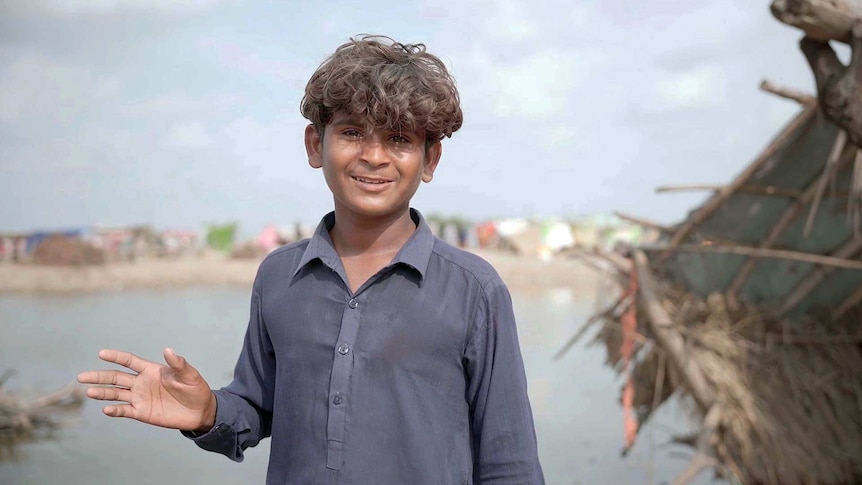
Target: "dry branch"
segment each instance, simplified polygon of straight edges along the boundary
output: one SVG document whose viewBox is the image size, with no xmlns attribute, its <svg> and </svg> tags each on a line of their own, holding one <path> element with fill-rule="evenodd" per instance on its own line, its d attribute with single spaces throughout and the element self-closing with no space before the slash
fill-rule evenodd
<svg viewBox="0 0 862 485">
<path fill-rule="evenodd" d="M 765 91 L 776 95 L 783 98 L 792 100 L 804 105 L 812 104 L 816 103 L 817 97 L 794 89 L 779 85 L 771 81 L 765 79 L 760 83 L 760 88 Z"/>
<path fill-rule="evenodd" d="M 691 252 L 700 253 L 707 252 L 759 257 L 764 258 L 780 259 L 853 270 L 862 270 L 862 261 L 853 260 L 837 257 L 796 251 L 772 249 L 767 249 L 756 247 L 707 244 L 682 245 L 672 248 L 668 245 L 663 245 L 641 248 L 647 251 L 663 252 L 673 250 L 683 252 Z"/>
<path fill-rule="evenodd" d="M 27 401 L 17 396 L 4 391 L 0 391 L 0 438 L 14 442 L 20 439 L 31 437 L 40 430 L 51 430 L 62 424 L 54 418 L 57 412 L 79 409 L 83 403 L 84 395 L 82 388 L 76 385 L 71 385 L 58 391 Z"/>
<path fill-rule="evenodd" d="M 624 295 L 619 298 L 611 305 L 605 309 L 598 312 L 591 316 L 581 327 L 564 345 L 553 357 L 553 360 L 557 360 L 569 350 L 587 331 L 594 323 L 613 316 L 619 306 L 624 303 L 625 295 Z"/>
<path fill-rule="evenodd" d="M 812 227 L 822 198 L 828 183 L 831 180 L 834 173 L 833 167 L 837 166 L 847 142 L 847 133 L 841 129 L 836 136 L 819 180 L 817 186 L 817 190 L 813 200 L 811 208 L 803 230 L 803 234 L 806 238 L 810 233 Z"/>
<path fill-rule="evenodd" d="M 672 227 L 663 225 L 640 217 L 629 215 L 615 210 L 614 215 L 620 219 L 645 227 L 667 233 L 671 233 L 675 230 Z"/>
<path fill-rule="evenodd" d="M 772 186 L 749 185 L 745 185 L 738 188 L 737 191 L 751 194 L 793 198 L 797 198 L 803 195 L 803 191 Z M 693 184 L 691 185 L 672 185 L 660 186 L 655 189 L 657 193 L 662 193 L 688 191 L 719 191 L 726 187 L 722 185 L 706 184 Z"/>
<path fill-rule="evenodd" d="M 668 353 L 671 361 L 686 381 L 699 408 L 705 413 L 711 408 L 715 401 L 714 394 L 701 370 L 696 362 L 689 358 L 682 336 L 674 329 L 675 325 L 673 321 L 661 305 L 656 288 L 657 284 L 649 266 L 649 261 L 643 251 L 637 249 L 633 255 L 635 267 L 638 274 L 640 289 L 640 296 L 643 300 L 645 310 L 648 317 L 647 322 L 661 347 Z"/>
<path fill-rule="evenodd" d="M 862 301 L 862 286 L 860 286 L 839 305 L 835 310 L 832 315 L 834 319 L 838 319 L 845 315 L 847 311 L 854 307 Z"/>
</svg>

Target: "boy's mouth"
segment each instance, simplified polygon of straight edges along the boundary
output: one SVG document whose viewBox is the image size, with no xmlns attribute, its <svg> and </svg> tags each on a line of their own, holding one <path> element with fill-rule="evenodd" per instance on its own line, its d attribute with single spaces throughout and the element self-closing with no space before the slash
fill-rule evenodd
<svg viewBox="0 0 862 485">
<path fill-rule="evenodd" d="M 372 178 L 356 176 L 352 176 L 353 179 L 359 182 L 368 184 L 381 185 L 390 181 L 385 179 Z"/>
</svg>

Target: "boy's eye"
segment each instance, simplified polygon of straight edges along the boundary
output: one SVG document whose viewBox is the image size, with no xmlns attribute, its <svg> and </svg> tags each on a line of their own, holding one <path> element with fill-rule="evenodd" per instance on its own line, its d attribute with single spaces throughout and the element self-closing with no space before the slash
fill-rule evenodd
<svg viewBox="0 0 862 485">
<path fill-rule="evenodd" d="M 394 135 L 389 139 L 393 142 L 397 144 L 405 144 L 410 142 L 411 141 L 407 138 L 403 136 L 399 135 Z"/>
<path fill-rule="evenodd" d="M 353 129 L 349 129 L 342 132 L 345 136 L 353 138 L 357 138 L 362 136 L 361 132 L 358 130 Z"/>
</svg>

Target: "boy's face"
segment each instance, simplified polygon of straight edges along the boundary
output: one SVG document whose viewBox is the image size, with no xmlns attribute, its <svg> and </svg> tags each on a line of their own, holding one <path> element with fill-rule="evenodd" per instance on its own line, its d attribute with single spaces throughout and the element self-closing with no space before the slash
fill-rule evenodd
<svg viewBox="0 0 862 485">
<path fill-rule="evenodd" d="M 442 149 L 440 142 L 433 143 L 426 151 L 424 133 L 401 132 L 376 129 L 368 133 L 361 120 L 342 113 L 336 113 L 331 121 L 325 128 L 323 138 L 311 124 L 305 130 L 305 141 L 310 165 L 314 168 L 322 168 L 326 182 L 334 196 L 336 210 L 343 213 L 348 212 L 356 216 L 374 218 L 399 215 L 409 209 L 409 204 L 421 181 L 430 182 L 439 161 Z"/>
</svg>

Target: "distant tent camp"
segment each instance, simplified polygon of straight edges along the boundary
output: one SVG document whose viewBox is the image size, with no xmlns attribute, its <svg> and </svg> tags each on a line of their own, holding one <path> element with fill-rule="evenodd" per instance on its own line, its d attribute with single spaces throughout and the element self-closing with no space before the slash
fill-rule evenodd
<svg viewBox="0 0 862 485">
<path fill-rule="evenodd" d="M 237 223 L 226 223 L 228 224 L 210 225 L 207 228 L 207 234 L 206 239 L 208 246 L 217 251 L 225 253 L 229 253 L 232 249 L 237 228 Z"/>
</svg>

